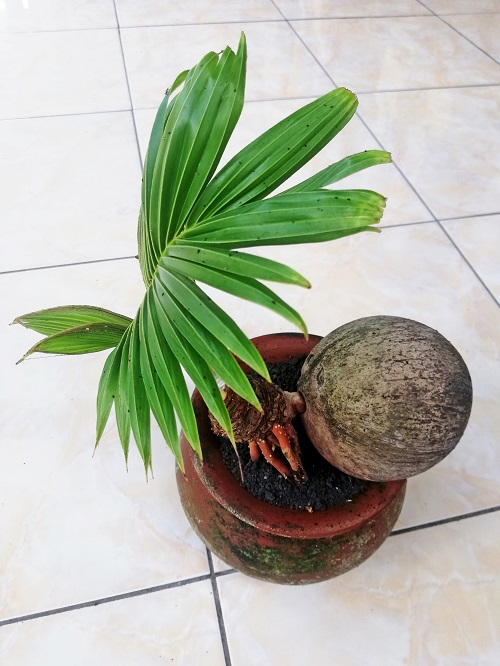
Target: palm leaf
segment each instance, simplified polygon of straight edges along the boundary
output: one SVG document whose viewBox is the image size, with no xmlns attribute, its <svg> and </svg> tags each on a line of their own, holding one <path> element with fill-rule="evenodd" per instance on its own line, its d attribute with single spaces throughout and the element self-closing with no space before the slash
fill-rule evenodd
<svg viewBox="0 0 500 666">
<path fill-rule="evenodd" d="M 273 311 L 282 316 L 300 329 L 306 336 L 307 332 L 306 326 L 300 315 L 271 290 L 257 280 L 195 263 L 168 256 L 162 259 L 160 266 L 160 276 L 162 267 L 168 271 L 183 275 L 194 281 L 199 281 L 243 299 L 256 303 Z"/>
<path fill-rule="evenodd" d="M 71 355 L 84 354 L 100 351 L 114 347 L 119 343 L 126 329 L 122 326 L 114 324 L 98 322 L 72 328 L 49 336 L 43 339 L 30 348 L 18 362 L 19 364 L 30 355 L 36 352 Z"/>
<path fill-rule="evenodd" d="M 131 326 L 130 335 L 128 361 L 128 378 L 126 389 L 130 423 L 134 438 L 144 463 L 146 476 L 150 467 L 152 470 L 151 455 L 150 418 L 150 407 L 141 371 L 140 354 L 140 342 L 137 318 Z"/>
<path fill-rule="evenodd" d="M 191 229 L 186 230 L 182 236 L 182 242 L 194 241 L 196 245 L 205 244 L 221 247 L 237 248 L 267 245 L 315 242 L 334 239 L 356 231 L 365 230 L 371 225 L 379 221 L 385 205 L 385 198 L 371 191 L 357 190 L 341 191 L 319 190 L 315 192 L 302 192 L 278 195 L 269 199 L 248 204 L 215 216 Z"/>
<path fill-rule="evenodd" d="M 158 322 L 154 312 L 155 308 L 151 291 L 148 291 L 141 308 L 140 316 L 142 323 L 143 338 L 148 343 L 143 345 L 150 359 L 152 370 L 158 377 L 179 419 L 183 431 L 194 450 L 201 456 L 201 450 L 195 417 L 185 379 L 180 366 L 169 345 L 164 339 Z"/>
<path fill-rule="evenodd" d="M 120 363 L 118 374 L 118 381 L 116 393 L 114 399 L 116 419 L 119 436 L 125 458 L 126 463 L 128 466 L 128 459 L 130 435 L 131 428 L 128 401 L 128 392 L 127 388 L 129 383 L 132 379 L 129 374 L 129 366 L 128 362 L 130 338 L 130 329 L 127 330 L 122 342 L 121 352 L 119 356 Z"/>
<path fill-rule="evenodd" d="M 389 152 L 377 150 L 365 151 L 347 157 L 327 167 L 313 176 L 289 189 L 282 194 L 287 194 L 293 192 L 304 192 L 316 190 L 327 186 L 360 171 L 375 165 L 390 163 L 392 158 Z"/>
<path fill-rule="evenodd" d="M 178 273 L 170 272 L 164 270 L 161 275 L 161 281 L 163 285 L 175 294 L 187 310 L 202 326 L 208 330 L 220 341 L 237 357 L 270 382 L 268 370 L 260 354 L 233 320 L 191 280 Z"/>
<path fill-rule="evenodd" d="M 107 422 L 117 393 L 123 337 L 119 344 L 107 358 L 102 372 L 98 388 L 97 403 L 96 444 L 96 447 L 99 442 L 104 431 Z"/>
<path fill-rule="evenodd" d="M 308 104 L 292 114 L 263 134 L 238 153 L 215 177 L 199 198 L 190 216 L 187 226 L 189 227 L 222 211 L 261 199 L 272 192 L 312 158 L 344 127 L 354 114 L 358 103 L 354 94 L 344 88 L 339 88 Z"/>
<path fill-rule="evenodd" d="M 255 255 L 212 247 L 184 244 L 180 241 L 170 247 L 168 251 L 168 257 L 175 257 L 204 265 L 234 274 L 253 278 L 284 283 L 309 288 L 310 284 L 305 278 L 292 269 L 285 265 L 269 259 Z"/>
<path fill-rule="evenodd" d="M 141 371 L 148 402 L 165 440 L 175 456 L 178 464 L 183 471 L 184 468 L 179 443 L 176 424 L 175 413 L 172 402 L 160 379 L 157 371 L 153 364 L 147 344 L 139 344 Z M 146 339 L 143 312 L 139 318 L 140 338 Z"/>
<path fill-rule="evenodd" d="M 93 322 L 102 323 L 110 323 L 120 326 L 124 329 L 130 324 L 132 320 L 125 316 L 100 308 L 92 306 L 78 306 L 71 305 L 45 309 L 19 316 L 11 324 L 20 324 L 26 328 L 34 330 L 45 335 L 50 335 L 64 331 L 68 329 L 86 325 Z"/>
<path fill-rule="evenodd" d="M 155 295 L 161 302 L 162 307 L 171 322 L 177 330 L 207 362 L 213 372 L 217 374 L 225 384 L 235 391 L 251 404 L 260 410 L 260 404 L 245 374 L 225 345 L 224 345 L 204 327 L 200 325 L 189 312 L 174 296 L 161 281 L 161 276 L 155 283 Z"/>
<path fill-rule="evenodd" d="M 127 460 L 131 431 L 147 471 L 151 468 L 150 411 L 182 470 L 182 462 L 177 432 L 177 419 L 193 449 L 201 456 L 199 436 L 184 373 L 190 376 L 212 413 L 233 440 L 231 423 L 217 382 L 219 378 L 256 407 L 257 399 L 237 359 L 269 380 L 265 362 L 241 329 L 197 284 L 203 283 L 264 306 L 286 318 L 306 334 L 306 326 L 299 314 L 266 286 L 260 280 L 310 287 L 308 280 L 284 264 L 239 251 L 243 248 L 330 240 L 369 230 L 380 220 L 386 200 L 380 195 L 366 190 L 333 191 L 321 189 L 370 165 L 390 161 L 388 153 L 374 150 L 348 157 L 279 195 L 268 196 L 317 153 L 345 126 L 357 109 L 357 98 L 345 88 L 336 89 L 296 111 L 249 144 L 216 174 L 220 159 L 241 113 L 244 96 L 246 64 L 246 42 L 243 34 L 235 54 L 228 46 L 220 55 L 211 52 L 190 70 L 179 75 L 159 106 L 145 160 L 138 228 L 139 262 L 147 291 L 134 320 L 90 307 L 57 309 L 27 314 L 16 321 L 50 336 L 36 345 L 37 351 L 56 350 L 60 353 L 85 353 L 106 345 L 115 347 L 104 365 L 97 396 L 97 443 L 101 438 L 114 403 L 119 436 Z"/>
<path fill-rule="evenodd" d="M 229 437 L 233 442 L 232 428 L 228 413 L 222 398 L 219 387 L 209 366 L 205 360 L 195 349 L 186 337 L 181 334 L 174 326 L 165 309 L 163 301 L 153 291 L 152 300 L 155 305 L 154 314 L 166 340 L 176 358 L 184 368 L 195 384 L 208 407 L 215 417 L 226 431 Z"/>
</svg>

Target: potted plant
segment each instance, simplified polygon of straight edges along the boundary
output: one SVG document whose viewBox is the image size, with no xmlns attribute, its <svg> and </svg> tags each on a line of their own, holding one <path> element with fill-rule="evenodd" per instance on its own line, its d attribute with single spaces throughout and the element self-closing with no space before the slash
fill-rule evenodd
<svg viewBox="0 0 500 666">
<path fill-rule="evenodd" d="M 375 149 L 347 157 L 281 193 L 270 195 L 319 151 L 349 122 L 358 106 L 354 93 L 339 87 L 296 111 L 249 144 L 216 173 L 219 161 L 243 108 L 246 70 L 246 42 L 243 34 L 235 54 L 228 46 L 221 54 L 209 53 L 190 70 L 179 75 L 159 106 L 145 159 L 138 229 L 139 263 L 147 291 L 134 319 L 92 306 L 63 306 L 19 316 L 15 321 L 46 336 L 26 353 L 82 354 L 112 348 L 103 368 L 97 396 L 97 444 L 114 405 L 120 442 L 127 460 L 131 432 L 142 458 L 147 476 L 151 466 L 150 413 L 154 416 L 178 464 L 178 482 L 185 509 L 195 529 L 215 552 L 252 575 L 283 582 L 308 582 L 336 575 L 364 560 L 388 535 L 401 508 L 405 484 L 401 479 L 372 484 L 353 501 L 323 512 L 270 507 L 271 519 L 263 518 L 265 502 L 251 499 L 225 467 L 210 428 L 210 418 L 236 447 L 236 437 L 227 404 L 229 391 L 259 414 L 263 394 L 246 372 L 253 371 L 269 386 L 270 374 L 265 361 L 282 361 L 283 342 L 260 340 L 253 344 L 236 324 L 197 284 L 203 283 L 264 306 L 285 317 L 303 333 L 284 337 L 294 343 L 284 356 L 307 356 L 319 339 L 309 338 L 303 318 L 260 280 L 310 287 L 306 279 L 285 265 L 242 251 L 250 247 L 332 240 L 363 231 L 375 231 L 386 202 L 380 194 L 365 190 L 332 190 L 324 188 L 366 167 L 390 162 L 390 154 Z M 223 538 L 244 531 L 244 508 L 255 519 L 247 539 L 260 545 L 259 564 L 246 566 L 252 556 L 237 546 L 238 557 L 230 557 L 210 539 L 205 526 L 216 518 L 193 508 L 198 500 L 198 507 L 221 506 L 219 522 L 226 525 Z M 280 442 L 289 462 L 288 445 L 297 443 L 288 426 L 294 411 L 304 411 L 299 398 L 288 396 L 285 432 L 272 431 L 271 447 Z M 253 458 L 269 453 L 264 439 L 250 442 Z M 191 403 L 183 371 L 191 377 L 197 389 Z M 305 482 L 293 461 L 290 483 Z M 226 480 L 236 503 L 221 498 Z M 176 418 L 182 427 L 182 446 L 179 438 Z"/>
</svg>

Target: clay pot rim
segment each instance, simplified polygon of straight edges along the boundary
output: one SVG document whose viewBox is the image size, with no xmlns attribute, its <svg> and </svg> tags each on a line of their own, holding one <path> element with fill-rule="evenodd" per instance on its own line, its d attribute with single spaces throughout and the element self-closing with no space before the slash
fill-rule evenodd
<svg viewBox="0 0 500 666">
<path fill-rule="evenodd" d="M 316 538 L 332 537 L 352 531 L 384 510 L 402 490 L 406 483 L 406 479 L 386 482 L 368 482 L 368 489 L 350 502 L 324 510 L 311 513 L 305 510 L 289 509 L 272 505 L 256 498 L 240 485 L 224 462 L 217 439 L 211 431 L 206 405 L 196 389 L 192 399 L 198 425 L 203 454 L 203 462 L 184 440 L 183 452 L 191 458 L 191 462 L 200 478 L 214 498 L 224 507 L 239 519 L 264 531 L 285 537 Z M 307 355 L 320 340 L 322 336 L 310 335 L 308 339 L 298 333 L 276 333 L 257 337 L 251 340 L 267 362 L 279 362 L 301 355 Z"/>
</svg>

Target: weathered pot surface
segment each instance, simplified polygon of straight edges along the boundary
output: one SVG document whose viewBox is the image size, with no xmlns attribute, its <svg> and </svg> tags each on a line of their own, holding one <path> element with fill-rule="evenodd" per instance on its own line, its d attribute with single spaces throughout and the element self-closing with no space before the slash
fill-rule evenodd
<svg viewBox="0 0 500 666">
<path fill-rule="evenodd" d="M 302 584 L 322 581 L 345 573 L 367 559 L 383 542 L 390 533 L 401 511 L 406 487 L 406 480 L 369 484 L 368 489 L 349 503 L 313 513 L 270 505 L 254 497 L 243 488 L 224 463 L 217 438 L 211 432 L 207 408 L 196 390 L 193 400 L 203 451 L 203 461 L 199 460 L 183 435 L 181 444 L 185 465 L 185 476 L 177 469 L 177 481 L 182 505 L 192 527 L 208 548 L 229 565 L 248 575 L 272 582 L 292 584 Z M 320 336 L 310 336 L 307 341 L 301 334 L 273 334 L 254 339 L 253 342 L 267 362 L 283 362 L 302 355 L 306 356 L 320 340 Z"/>
</svg>

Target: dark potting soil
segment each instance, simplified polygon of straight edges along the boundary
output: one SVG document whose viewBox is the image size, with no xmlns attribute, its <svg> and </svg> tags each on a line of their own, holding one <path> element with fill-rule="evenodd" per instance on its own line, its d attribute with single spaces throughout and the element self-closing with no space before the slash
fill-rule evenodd
<svg viewBox="0 0 500 666">
<path fill-rule="evenodd" d="M 244 443 L 237 445 L 240 462 L 228 438 L 220 438 L 223 458 L 233 474 L 244 487 L 256 498 L 281 507 L 314 511 L 326 509 L 352 500 L 367 488 L 367 482 L 350 476 L 335 468 L 319 455 L 307 436 L 301 424 L 300 419 L 296 418 L 293 423 L 298 435 L 302 461 L 308 476 L 308 482 L 300 484 L 291 479 L 286 479 L 261 456 L 257 462 L 251 462 L 248 445 Z M 267 364 L 272 381 L 285 391 L 295 391 L 305 356 L 285 363 Z M 243 471 L 243 481 L 240 472 L 240 464 Z"/>
</svg>

